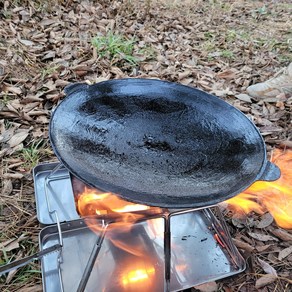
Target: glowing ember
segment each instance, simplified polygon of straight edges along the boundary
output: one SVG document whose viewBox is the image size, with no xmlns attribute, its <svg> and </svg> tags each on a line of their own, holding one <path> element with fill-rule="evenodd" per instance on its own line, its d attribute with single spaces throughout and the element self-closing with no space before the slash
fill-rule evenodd
<svg viewBox="0 0 292 292">
<path fill-rule="evenodd" d="M 278 180 L 271 182 L 257 181 L 249 188 L 242 193 L 235 197 L 226 201 L 228 204 L 228 208 L 232 209 L 238 214 L 248 213 L 252 211 L 262 214 L 268 210 L 274 218 L 276 222 L 281 228 L 292 229 L 292 150 L 286 150 L 284 151 L 276 149 L 273 154 L 272 161 L 281 169 L 281 176 Z"/>
<path fill-rule="evenodd" d="M 150 267 L 152 268 L 145 268 L 133 270 L 122 276 L 122 282 L 124 286 L 126 286 L 132 283 L 134 283 L 144 281 L 150 279 L 151 276 L 155 274 L 155 270 L 154 267 Z"/>
</svg>

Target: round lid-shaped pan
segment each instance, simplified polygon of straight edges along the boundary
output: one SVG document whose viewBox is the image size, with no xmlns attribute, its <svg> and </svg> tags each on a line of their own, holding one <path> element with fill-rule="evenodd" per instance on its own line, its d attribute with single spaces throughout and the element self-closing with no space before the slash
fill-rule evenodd
<svg viewBox="0 0 292 292">
<path fill-rule="evenodd" d="M 278 178 L 279 174 L 278 168 L 266 160 L 265 144 L 259 132 L 251 121 L 237 109 L 220 99 L 197 89 L 170 82 L 148 79 L 123 79 L 102 82 L 94 85 L 78 84 L 70 85 L 66 90 L 67 97 L 60 103 L 53 113 L 50 124 L 50 140 L 55 153 L 61 162 L 68 168 L 70 172 L 89 185 L 105 191 L 115 193 L 128 200 L 149 205 L 172 208 L 199 207 L 211 205 L 227 199 L 241 192 L 257 180 L 273 180 Z"/>
</svg>

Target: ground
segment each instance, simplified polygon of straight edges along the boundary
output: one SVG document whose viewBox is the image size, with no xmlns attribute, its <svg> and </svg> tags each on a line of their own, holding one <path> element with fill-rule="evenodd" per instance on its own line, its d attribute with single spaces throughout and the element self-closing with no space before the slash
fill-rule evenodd
<svg viewBox="0 0 292 292">
<path fill-rule="evenodd" d="M 38 251 L 38 235 L 40 227 L 36 217 L 32 172 L 32 168 L 39 162 L 56 160 L 48 140 L 48 125 L 51 113 L 64 96 L 63 87 L 72 82 L 82 82 L 93 83 L 114 78 L 133 77 L 156 78 L 180 83 L 198 88 L 222 98 L 242 111 L 256 124 L 265 140 L 269 155 L 275 147 L 282 148 L 291 147 L 291 109 L 292 99 L 284 95 L 273 98 L 257 100 L 246 95 L 247 86 L 267 79 L 292 61 L 292 43 L 291 20 L 292 6 L 290 1 L 262 1 L 184 0 L 107 1 L 55 0 L 50 1 L 13 0 L 0 2 L 0 143 L 1 170 L 0 221 L 0 265 Z M 292 241 L 292 232 L 280 229 L 274 222 L 268 221 L 259 228 L 257 224 L 268 218 L 253 214 L 243 221 L 232 219 L 229 213 L 225 211 L 225 217 L 232 236 L 247 262 L 247 270 L 235 277 L 212 283 L 209 291 L 262 291 L 292 291 L 292 253 L 279 261 L 278 252 L 290 246 Z M 0 278 L 0 291 L 41 291 L 40 264 L 34 263 Z M 275 235 L 266 241 L 250 234 Z"/>
</svg>

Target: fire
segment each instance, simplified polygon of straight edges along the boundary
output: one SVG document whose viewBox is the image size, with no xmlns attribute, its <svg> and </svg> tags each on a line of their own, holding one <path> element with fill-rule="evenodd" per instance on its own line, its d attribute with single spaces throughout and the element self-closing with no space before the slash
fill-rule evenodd
<svg viewBox="0 0 292 292">
<path fill-rule="evenodd" d="M 92 188 L 85 187 L 84 191 L 78 195 L 77 202 L 77 210 L 81 216 L 98 215 L 103 215 L 113 213 L 120 213 L 140 211 L 147 210 L 151 207 L 144 205 L 136 204 L 123 200 L 117 196 L 111 193 L 102 193 L 95 189 L 90 189 Z"/>
<path fill-rule="evenodd" d="M 149 267 L 151 268 L 143 268 L 129 271 L 129 272 L 122 275 L 122 280 L 123 286 L 126 286 L 130 284 L 147 280 L 152 277 L 155 273 L 155 268 L 153 267 Z"/>
<path fill-rule="evenodd" d="M 226 201 L 229 208 L 233 210 L 238 214 L 246 214 L 252 211 L 262 214 L 268 211 L 274 218 L 279 227 L 288 229 L 292 229 L 292 150 L 284 150 L 276 149 L 273 154 L 272 161 L 281 169 L 281 177 L 277 180 L 273 182 L 257 181 L 242 193 L 233 198 Z"/>
<path fill-rule="evenodd" d="M 111 221 L 107 228 L 106 237 L 118 248 L 125 251 L 130 254 L 140 257 L 145 256 L 145 247 L 139 242 L 128 242 L 127 238 L 124 238 L 123 234 L 126 234 L 136 228 L 133 224 L 142 219 L 146 218 L 146 216 L 161 213 L 161 209 L 144 205 L 132 203 L 122 199 L 113 193 L 104 193 L 96 189 L 94 189 L 84 186 L 80 194 L 77 194 L 76 199 L 76 205 L 78 213 L 82 216 L 86 216 L 99 215 L 102 219 L 106 218 Z M 90 229 L 97 233 L 102 232 L 102 226 L 98 224 L 94 217 L 89 217 L 85 220 Z M 151 226 L 154 238 L 161 231 L 161 227 L 163 228 L 163 224 L 151 223 Z M 76 178 L 73 183 L 77 183 Z M 80 181 L 79 189 L 82 183 Z M 155 222 L 155 220 L 150 220 L 151 222 Z M 157 224 L 162 226 L 158 227 Z"/>
<path fill-rule="evenodd" d="M 98 234 L 102 233 L 104 225 L 100 223 L 102 221 L 107 224 L 106 231 L 104 234 L 113 256 L 120 263 L 117 267 L 118 270 L 116 279 L 119 284 L 119 291 L 126 291 L 130 292 L 139 291 L 143 292 L 152 291 L 161 291 L 161 285 L 163 285 L 163 278 L 160 270 L 156 270 L 155 265 L 159 265 L 152 245 L 155 238 L 163 235 L 164 227 L 164 222 L 159 218 L 155 218 L 149 219 L 145 222 L 137 223 L 146 218 L 150 215 L 161 214 L 161 209 L 133 203 L 124 200 L 112 193 L 104 193 L 96 189 L 88 188 L 74 178 L 73 187 L 79 190 L 75 194 L 77 211 L 82 216 L 86 216 L 86 223 L 90 229 Z M 148 236 L 146 229 L 151 230 L 151 235 Z"/>
</svg>

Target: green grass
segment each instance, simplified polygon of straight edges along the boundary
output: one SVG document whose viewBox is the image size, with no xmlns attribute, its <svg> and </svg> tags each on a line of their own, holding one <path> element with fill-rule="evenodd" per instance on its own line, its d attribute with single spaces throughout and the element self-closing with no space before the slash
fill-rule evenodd
<svg viewBox="0 0 292 292">
<path fill-rule="evenodd" d="M 41 270 L 39 270 L 35 269 L 36 264 L 29 264 L 27 265 L 22 267 L 18 269 L 17 274 L 14 276 L 9 285 L 18 284 L 18 283 L 24 285 L 29 282 L 31 282 L 32 277 L 35 275 L 37 275 L 37 276 L 41 274 Z M 0 284 L 4 284 L 5 278 L 4 276 L 0 281 Z M 15 260 L 13 258 L 11 262 Z M 36 262 L 38 261 L 34 261 L 31 263 Z M 3 290 L 6 291 L 11 291 L 9 290 Z"/>
<path fill-rule="evenodd" d="M 2 98 L 1 102 L 6 106 L 8 103 L 14 99 L 14 97 L 12 97 L 8 94 L 5 93 L 1 96 L 0 94 L 0 98 Z"/>
<path fill-rule="evenodd" d="M 46 76 L 48 76 L 54 73 L 58 70 L 59 66 L 55 65 L 53 66 L 48 66 L 48 67 L 41 70 L 41 79 L 44 80 Z"/>
<path fill-rule="evenodd" d="M 256 9 L 252 11 L 252 16 L 256 18 L 258 15 L 264 15 L 268 14 L 269 11 L 268 10 L 266 6 L 264 4 L 263 6 Z"/>
<path fill-rule="evenodd" d="M 135 65 L 139 62 L 138 58 L 134 56 L 134 49 L 136 42 L 135 38 L 131 38 L 129 39 L 121 35 L 112 32 L 108 32 L 105 36 L 97 36 L 92 39 L 92 44 L 100 57 L 106 57 L 110 60 L 115 63 L 127 63 L 131 65 Z"/>
<path fill-rule="evenodd" d="M 20 151 L 20 157 L 22 158 L 24 167 L 30 169 L 34 168 L 39 162 L 40 159 L 42 155 L 44 148 L 42 147 L 43 141 L 41 140 L 38 141 L 33 141 L 29 147 L 26 147 L 21 150 Z"/>
<path fill-rule="evenodd" d="M 232 51 L 228 50 L 222 50 L 221 52 L 221 56 L 228 59 L 234 59 L 234 53 Z"/>
<path fill-rule="evenodd" d="M 229 42 L 233 42 L 237 39 L 238 35 L 238 33 L 234 30 L 228 30 L 226 34 L 226 41 Z"/>
</svg>

